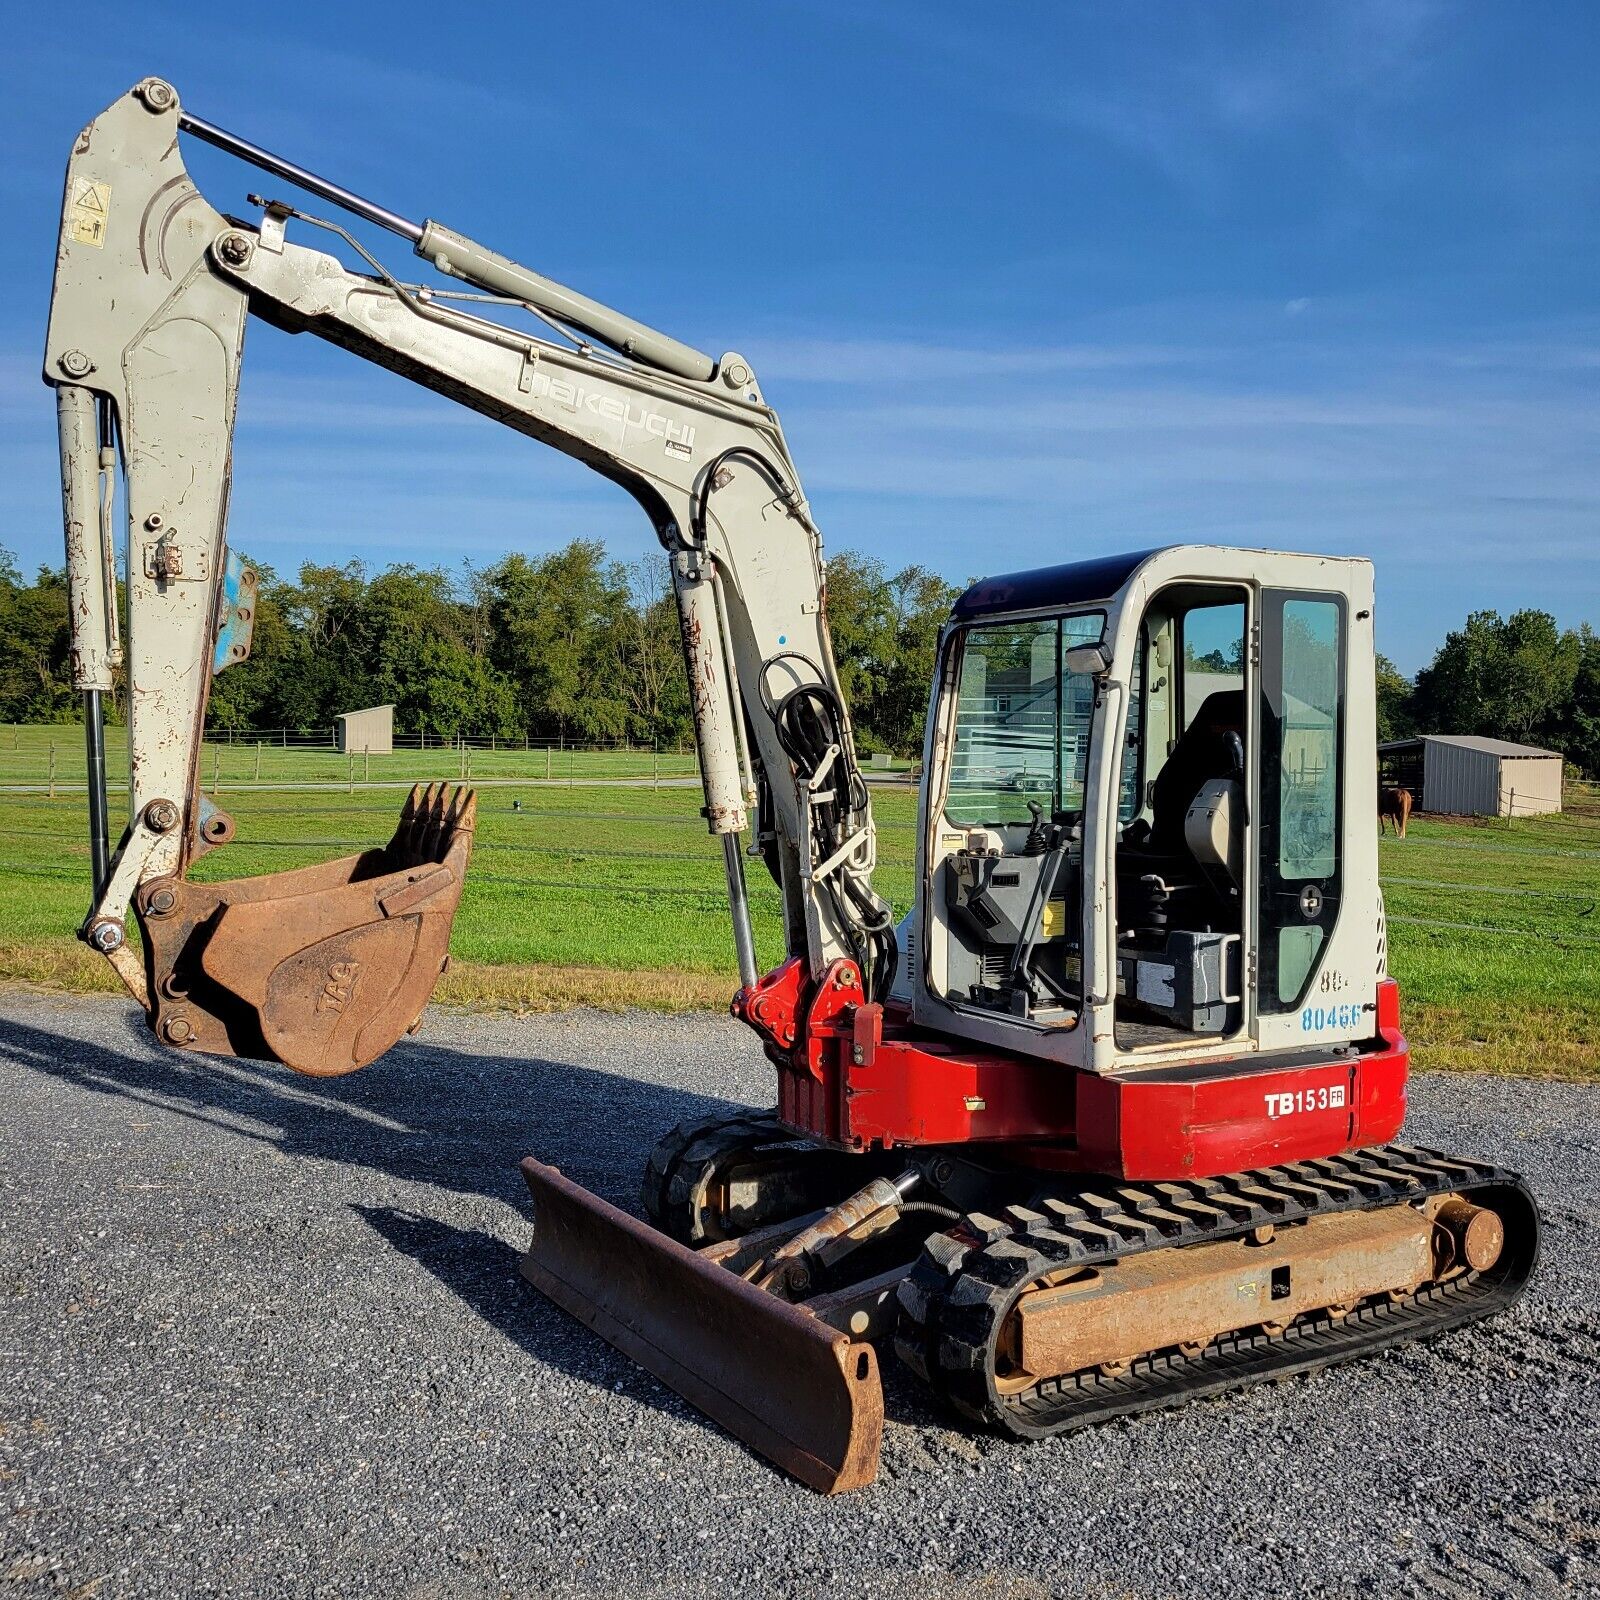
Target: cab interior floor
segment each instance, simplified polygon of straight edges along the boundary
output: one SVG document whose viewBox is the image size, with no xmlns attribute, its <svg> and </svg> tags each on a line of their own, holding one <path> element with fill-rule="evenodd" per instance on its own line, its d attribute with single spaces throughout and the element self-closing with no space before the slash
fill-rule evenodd
<svg viewBox="0 0 1600 1600">
<path fill-rule="evenodd" d="M 1222 1035 L 1199 1035 L 1172 1022 L 1155 1018 L 1127 1018 L 1118 1016 L 1115 1025 L 1115 1042 L 1118 1049 L 1127 1050 L 1171 1045 L 1187 1040 L 1199 1040 L 1207 1043 L 1216 1042 Z"/>
</svg>

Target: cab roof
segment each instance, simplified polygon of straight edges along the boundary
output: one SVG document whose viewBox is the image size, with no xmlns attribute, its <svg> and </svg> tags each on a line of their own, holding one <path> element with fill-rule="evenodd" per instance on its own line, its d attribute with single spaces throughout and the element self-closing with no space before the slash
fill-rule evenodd
<svg viewBox="0 0 1600 1600">
<path fill-rule="evenodd" d="M 1250 580 L 1307 589 L 1326 589 L 1348 594 L 1356 592 L 1352 585 L 1371 591 L 1372 567 L 1367 558 L 1318 555 L 1312 553 L 1188 543 L 1114 554 L 1085 561 L 990 577 L 974 582 L 953 604 L 950 621 L 959 624 L 994 615 L 1059 611 L 1113 600 L 1128 586 L 1142 567 L 1154 563 L 1152 576 L 1164 581 L 1190 581 L 1198 583 L 1237 583 Z"/>
<path fill-rule="evenodd" d="M 992 614 L 1071 607 L 1093 601 L 1110 599 L 1124 586 L 1137 568 L 1165 547 L 1110 555 L 1095 559 L 991 577 L 976 581 L 955 601 L 950 620 L 961 623 Z"/>
</svg>

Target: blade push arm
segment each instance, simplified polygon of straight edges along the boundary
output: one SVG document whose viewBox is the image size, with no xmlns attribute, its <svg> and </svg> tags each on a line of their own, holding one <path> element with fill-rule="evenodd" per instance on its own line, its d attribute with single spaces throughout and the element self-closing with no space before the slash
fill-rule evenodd
<svg viewBox="0 0 1600 1600">
<path fill-rule="evenodd" d="M 113 958 L 128 904 L 155 877 L 181 876 L 192 856 L 232 832 L 196 791 L 208 677 L 248 650 L 248 606 L 224 604 L 231 566 L 224 538 L 231 441 L 246 312 L 331 341 L 572 456 L 626 488 L 645 510 L 671 561 L 711 832 L 723 835 L 742 981 L 755 981 L 739 839 L 758 803 L 765 853 L 784 892 L 789 949 L 818 977 L 841 956 L 857 960 L 875 989 L 886 989 L 894 960 L 888 908 L 870 889 L 875 836 L 827 637 L 820 544 L 779 425 L 744 360 L 729 354 L 701 377 L 696 353 L 431 223 L 418 227 L 418 248 L 441 266 L 635 353 L 633 360 L 530 335 L 486 319 L 443 293 L 350 271 L 333 256 L 286 239 L 290 208 L 270 205 L 259 230 L 228 220 L 203 201 L 183 168 L 176 133 L 186 124 L 219 144 L 232 138 L 184 116 L 170 86 L 148 79 L 80 135 L 69 169 L 45 379 L 99 397 L 113 420 L 127 479 L 131 820 L 85 932 Z M 80 482 L 90 463 L 63 426 L 64 481 Z"/>
</svg>

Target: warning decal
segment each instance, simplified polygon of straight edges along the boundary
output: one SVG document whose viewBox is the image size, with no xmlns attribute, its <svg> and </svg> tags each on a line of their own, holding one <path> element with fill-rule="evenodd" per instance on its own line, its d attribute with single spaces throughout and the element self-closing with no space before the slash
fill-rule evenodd
<svg viewBox="0 0 1600 1600">
<path fill-rule="evenodd" d="M 74 178 L 67 219 L 70 237 L 76 242 L 99 248 L 104 246 L 111 185 L 84 178 Z"/>
</svg>

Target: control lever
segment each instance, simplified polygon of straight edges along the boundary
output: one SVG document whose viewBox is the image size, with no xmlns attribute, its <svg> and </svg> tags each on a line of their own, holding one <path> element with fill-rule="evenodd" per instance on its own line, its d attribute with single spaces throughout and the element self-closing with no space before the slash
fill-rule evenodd
<svg viewBox="0 0 1600 1600">
<path fill-rule="evenodd" d="M 1042 833 L 1044 859 L 1034 884 L 1021 926 L 1021 936 L 1016 947 L 1005 987 L 1009 994 L 1013 1011 L 1026 1016 L 1036 997 L 1029 969 L 1042 927 L 1045 907 L 1068 845 L 1069 831 L 1065 825 L 1043 823 L 1042 808 L 1030 801 L 1029 806 L 1034 815 L 1034 824 L 1029 836 L 1031 846 L 1035 832 Z M 1025 849 L 1024 854 L 1039 853 Z"/>
</svg>

